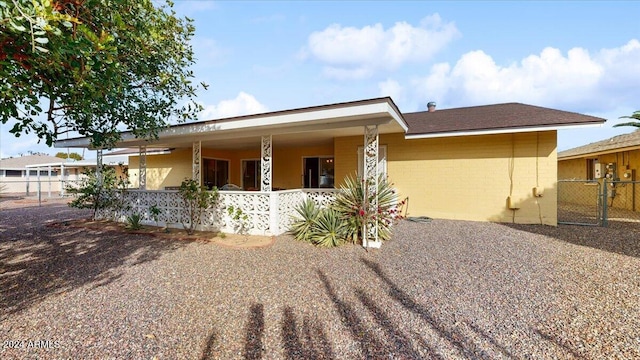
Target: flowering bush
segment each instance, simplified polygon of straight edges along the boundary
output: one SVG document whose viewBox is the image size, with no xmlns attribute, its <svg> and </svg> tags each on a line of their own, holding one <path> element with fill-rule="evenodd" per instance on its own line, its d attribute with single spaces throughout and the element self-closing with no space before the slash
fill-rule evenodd
<svg viewBox="0 0 640 360">
<path fill-rule="evenodd" d="M 398 202 L 397 192 L 385 176 L 380 175 L 378 179 L 377 191 L 369 196 L 365 203 L 365 190 L 369 184 L 366 179 L 358 179 L 348 176 L 341 187 L 341 191 L 337 195 L 333 208 L 341 213 L 343 219 L 347 224 L 348 241 L 357 242 L 362 232 L 364 224 L 376 225 L 378 229 L 378 238 L 383 241 L 391 239 L 392 227 L 401 216 L 400 212 L 400 208 L 404 205 L 404 201 Z M 376 197 L 377 205 L 374 209 L 367 205 Z"/>
</svg>

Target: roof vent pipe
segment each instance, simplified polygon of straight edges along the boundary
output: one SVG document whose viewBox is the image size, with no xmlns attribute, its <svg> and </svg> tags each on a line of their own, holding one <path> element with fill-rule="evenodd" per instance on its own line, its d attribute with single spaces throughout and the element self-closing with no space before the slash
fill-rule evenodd
<svg viewBox="0 0 640 360">
<path fill-rule="evenodd" d="M 428 111 L 429 112 L 435 112 L 436 108 L 436 103 L 432 101 L 430 103 L 429 101 L 427 105 Z"/>
</svg>

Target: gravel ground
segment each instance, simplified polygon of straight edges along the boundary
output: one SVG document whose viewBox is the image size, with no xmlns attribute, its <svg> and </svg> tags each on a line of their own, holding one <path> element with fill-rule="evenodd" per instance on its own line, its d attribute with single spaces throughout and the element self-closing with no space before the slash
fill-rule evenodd
<svg viewBox="0 0 640 360">
<path fill-rule="evenodd" d="M 559 228 L 440 220 L 429 223 L 400 222 L 394 238 L 379 250 L 366 251 L 356 245 L 333 249 L 318 249 L 281 235 L 269 249 L 233 250 L 203 242 L 171 241 L 158 238 L 96 230 L 46 226 L 50 222 L 89 216 L 86 212 L 51 203 L 44 206 L 17 208 L 3 201 L 0 207 L 0 358 L 225 359 L 289 359 L 426 358 L 447 359 L 546 358 L 627 359 L 640 358 L 640 233 L 625 230 L 567 226 Z"/>
</svg>

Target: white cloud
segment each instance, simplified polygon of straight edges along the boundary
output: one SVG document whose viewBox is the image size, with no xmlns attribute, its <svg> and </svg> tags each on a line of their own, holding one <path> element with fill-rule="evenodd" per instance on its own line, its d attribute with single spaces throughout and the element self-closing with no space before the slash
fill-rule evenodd
<svg viewBox="0 0 640 360">
<path fill-rule="evenodd" d="M 204 105 L 204 109 L 200 114 L 200 118 L 206 120 L 210 119 L 223 118 L 260 113 L 267 112 L 268 108 L 262 104 L 253 96 L 244 92 L 240 92 L 234 99 L 224 100 L 215 105 Z"/>
<path fill-rule="evenodd" d="M 231 53 L 230 49 L 220 46 L 217 41 L 211 38 L 196 36 L 191 41 L 198 66 L 202 66 L 206 67 L 212 65 L 219 65 L 225 62 Z"/>
<path fill-rule="evenodd" d="M 343 27 L 338 24 L 334 24 L 321 31 L 312 33 L 309 37 L 307 47 L 301 51 L 301 57 L 311 57 L 325 63 L 324 75 L 341 79 L 350 78 L 365 78 L 380 70 L 393 70 L 405 63 L 424 61 L 429 59 L 455 38 L 460 35 L 454 23 L 444 23 L 438 14 L 434 14 L 423 19 L 418 27 L 404 22 L 397 22 L 393 27 L 386 29 L 380 23 L 360 28 L 350 27 Z"/>
<path fill-rule="evenodd" d="M 389 96 L 395 101 L 400 101 L 403 99 L 404 91 L 401 85 L 396 81 L 392 79 L 387 79 L 386 81 L 378 83 L 378 87 L 380 91 L 380 96 Z"/>
<path fill-rule="evenodd" d="M 427 76 L 414 81 L 419 96 L 423 98 L 432 98 L 440 103 L 453 106 L 507 102 L 521 102 L 546 106 L 557 106 L 587 109 L 599 108 L 605 104 L 613 105 L 626 99 L 637 99 L 640 95 L 640 64 L 637 60 L 640 56 L 640 41 L 632 40 L 620 47 L 612 49 L 604 49 L 593 55 L 583 48 L 573 48 L 565 54 L 554 48 L 545 48 L 540 54 L 527 56 L 519 62 L 505 66 L 495 63 L 491 56 L 480 50 L 464 54 L 453 67 L 448 63 L 435 64 Z"/>
</svg>

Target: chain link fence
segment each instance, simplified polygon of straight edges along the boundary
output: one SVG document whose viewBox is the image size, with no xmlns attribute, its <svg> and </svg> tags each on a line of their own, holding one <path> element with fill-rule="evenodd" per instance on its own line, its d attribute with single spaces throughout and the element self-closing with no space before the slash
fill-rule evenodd
<svg viewBox="0 0 640 360">
<path fill-rule="evenodd" d="M 558 223 L 595 226 L 606 226 L 616 228 L 635 229 L 640 230 L 640 181 L 625 181 L 605 179 L 601 180 L 558 180 Z"/>
<path fill-rule="evenodd" d="M 601 199 L 602 193 L 602 185 L 599 181 L 579 180 L 558 180 L 558 223 L 597 226 L 602 225 L 602 212 L 603 208 Z"/>
</svg>

